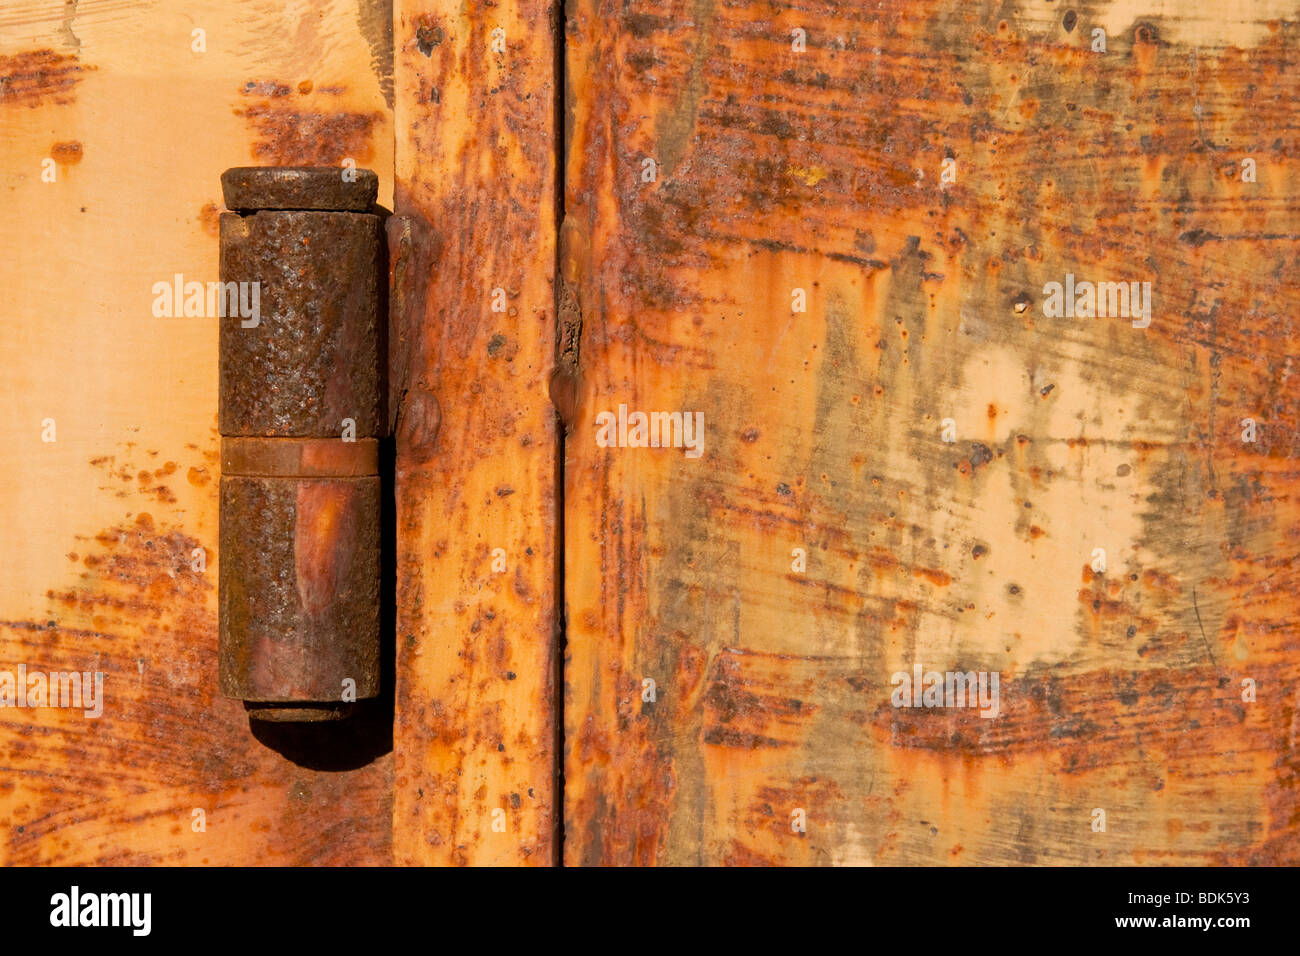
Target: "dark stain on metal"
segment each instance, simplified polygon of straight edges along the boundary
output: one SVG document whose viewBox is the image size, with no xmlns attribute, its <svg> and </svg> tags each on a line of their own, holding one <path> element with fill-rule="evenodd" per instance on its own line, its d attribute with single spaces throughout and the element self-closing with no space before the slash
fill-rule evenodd
<svg viewBox="0 0 1300 956">
<path fill-rule="evenodd" d="M 64 54 L 51 49 L 43 49 L 4 56 L 0 54 L 0 106 L 21 104 L 32 108 L 48 103 L 65 104 L 73 101 L 72 91 L 82 78 L 82 72 L 95 68 L 83 65 L 75 54 Z"/>
<path fill-rule="evenodd" d="M 380 617 L 381 487 L 378 442 L 386 427 L 379 357 L 383 351 L 381 218 L 371 210 L 378 186 L 374 173 L 362 170 L 349 182 L 338 168 L 236 168 L 222 175 L 225 202 L 234 211 L 221 216 L 221 281 L 239 297 L 240 310 L 221 319 L 219 428 L 223 437 L 220 522 L 220 682 L 224 695 L 244 700 L 253 718 L 296 723 L 346 717 L 354 702 L 378 696 L 381 684 Z"/>
<path fill-rule="evenodd" d="M 370 48 L 371 54 L 371 68 L 375 75 L 388 107 L 392 109 L 394 105 L 393 54 L 393 19 L 392 0 L 363 0 L 358 6 L 357 17 L 360 30 Z"/>
<path fill-rule="evenodd" d="M 416 38 L 417 48 L 422 55 L 430 58 L 434 47 L 440 45 L 445 38 L 445 34 L 441 27 L 434 23 L 422 22 L 416 32 Z"/>
<path fill-rule="evenodd" d="M 90 731 L 50 733 L 12 715 L 0 724 L 0 738 L 15 767 L 6 775 L 4 817 L 23 823 L 8 828 L 1 850 L 13 865 L 147 865 L 154 864 L 379 865 L 391 862 L 392 743 L 357 719 L 333 725 L 250 724 L 241 706 L 220 697 L 211 650 L 218 630 L 210 574 L 192 572 L 193 551 L 213 543 L 176 522 L 179 510 L 163 506 L 155 514 L 133 513 L 99 530 L 78 532 L 68 556 L 70 577 L 46 592 L 46 605 L 34 620 L 0 620 L 0 640 L 6 660 L 37 656 L 53 670 L 102 670 L 108 706 Z M 193 840 L 190 827 L 148 830 L 160 814 L 186 820 L 195 807 L 235 807 L 247 825 L 228 827 L 218 843 Z M 126 441 L 111 454 L 91 458 L 103 492 L 133 494 L 141 449 Z M 266 732 L 323 738 L 316 750 L 274 753 L 265 743 Z M 178 462 L 174 476 L 215 465 L 218 455 L 205 438 Z M 315 798 L 310 806 L 290 806 L 286 795 L 306 784 Z"/>
<path fill-rule="evenodd" d="M 1160 36 L 1157 27 L 1152 24 L 1143 22 L 1136 25 L 1133 32 L 1134 40 L 1136 43 L 1143 44 L 1156 45 L 1160 43 Z"/>
<path fill-rule="evenodd" d="M 77 141 L 67 141 L 53 144 L 50 149 L 50 156 L 62 165 L 75 165 L 80 163 L 83 157 L 84 151 L 82 144 Z"/>
<path fill-rule="evenodd" d="M 247 83 L 241 91 L 245 96 L 262 97 L 261 101 L 235 110 L 236 115 L 243 116 L 257 134 L 252 146 L 253 155 L 268 163 L 280 166 L 325 166 L 337 164 L 347 157 L 363 163 L 373 157 L 372 136 L 375 125 L 385 119 L 381 112 L 352 112 L 344 110 L 311 110 L 291 105 L 289 84 L 269 81 Z M 320 85 L 315 87 L 316 94 L 340 93 L 343 88 Z"/>
</svg>

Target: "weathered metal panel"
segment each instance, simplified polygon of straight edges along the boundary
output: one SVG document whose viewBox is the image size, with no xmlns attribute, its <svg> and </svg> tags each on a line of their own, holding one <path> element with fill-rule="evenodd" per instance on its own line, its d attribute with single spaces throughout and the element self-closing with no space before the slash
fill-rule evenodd
<svg viewBox="0 0 1300 956">
<path fill-rule="evenodd" d="M 1297 4 L 1087 2 L 811 4 L 783 8 L 696 0 L 634 9 L 604 0 L 577 0 L 568 14 L 569 140 L 562 262 L 580 345 L 566 381 L 573 422 L 566 459 L 566 860 L 570 863 L 1295 863 L 1300 856 L 1297 774 L 1297 397 L 1293 377 L 1300 200 L 1296 186 Z M 893 706 L 894 674 L 923 671 L 1000 674 L 1000 713 Z M 681 448 L 601 446 L 596 416 L 620 407 L 702 413 L 702 457 Z M 1148 317 L 1053 318 L 1047 284 L 1067 279 L 1151 282 Z"/>
<path fill-rule="evenodd" d="M 318 8 L 216 3 L 184 8 L 142 0 L 10 5 L 0 15 L 0 166 L 7 213 L 0 235 L 0 285 L 7 291 L 0 357 L 7 413 L 0 417 L 0 541 L 0 671 L 102 672 L 103 712 L 97 719 L 73 708 L 0 708 L 0 861 L 27 864 L 361 864 L 391 861 L 391 754 L 384 727 L 353 727 L 325 742 L 292 728 L 252 728 L 241 704 L 220 697 L 217 660 L 218 492 L 217 317 L 155 312 L 155 282 L 217 280 L 220 174 L 232 166 L 354 163 L 380 171 L 379 202 L 391 204 L 390 9 L 386 3 L 346 0 Z"/>
<path fill-rule="evenodd" d="M 556 429 L 546 387 L 555 347 L 555 38 L 556 10 L 540 0 L 514 0 L 469 8 L 444 0 L 397 0 L 394 21 L 397 141 L 395 218 L 390 227 L 394 296 L 391 374 L 396 416 L 398 678 L 393 852 L 402 864 L 550 864 L 556 852 L 556 694 L 558 526 Z"/>
</svg>

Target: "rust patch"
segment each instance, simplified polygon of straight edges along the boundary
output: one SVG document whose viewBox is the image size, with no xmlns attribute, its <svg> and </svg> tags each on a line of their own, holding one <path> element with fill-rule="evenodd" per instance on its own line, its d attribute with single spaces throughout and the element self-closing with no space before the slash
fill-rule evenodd
<svg viewBox="0 0 1300 956">
<path fill-rule="evenodd" d="M 250 81 L 240 92 L 257 101 L 235 109 L 235 114 L 245 118 L 253 133 L 252 152 L 262 165 L 293 166 L 320 166 L 339 165 L 344 158 L 351 158 L 362 166 L 374 159 L 373 133 L 376 124 L 383 121 L 383 113 L 375 112 L 305 110 L 286 101 L 294 89 L 288 84 L 276 81 Z M 326 93 L 335 88 L 316 87 L 317 93 Z"/>
<path fill-rule="evenodd" d="M 220 218 L 222 210 L 215 202 L 208 202 L 199 210 L 198 217 L 204 233 L 213 238 L 219 238 L 220 232 Z"/>
<path fill-rule="evenodd" d="M 557 756 L 564 743 L 555 730 L 559 687 L 557 609 L 557 428 L 545 388 L 555 352 L 556 31 L 563 13 L 551 2 L 506 2 L 437 17 L 422 4 L 401 2 L 394 9 L 395 86 L 406 120 L 397 132 L 397 177 L 389 233 L 392 268 L 390 378 L 396 445 L 398 668 L 406 678 L 399 690 L 395 730 L 402 767 L 396 795 L 398 861 L 414 863 L 553 863 L 557 849 Z M 661 814 L 622 803 L 610 824 L 610 839 L 647 847 L 652 837 L 643 822 Z M 493 28 L 514 21 L 533 25 L 510 34 L 507 56 L 487 50 Z M 508 312 L 495 315 L 483 297 L 498 287 L 509 291 Z M 601 727 L 591 746 L 636 747 L 634 733 L 607 742 Z M 507 573 L 493 573 L 493 548 L 506 553 Z M 492 827 L 496 810 L 505 813 L 505 832 Z M 662 788 L 661 773 L 645 789 Z M 634 686 L 622 691 L 632 708 Z"/>
<path fill-rule="evenodd" d="M 391 755 L 372 758 L 357 766 L 311 767 L 298 764 L 254 737 L 242 706 L 217 692 L 215 567 L 202 574 L 191 569 L 195 549 L 212 546 L 163 515 L 138 513 L 95 533 L 78 537 L 84 566 L 75 582 L 48 592 L 49 611 L 40 620 L 0 621 L 0 662 L 27 662 L 32 669 L 100 671 L 105 674 L 103 715 L 95 720 L 67 710 L 0 709 L 0 745 L 9 756 L 8 786 L 0 791 L 0 816 L 10 822 L 0 853 L 8 865 L 226 865 L 383 864 L 390 860 Z M 195 807 L 207 813 L 207 833 L 191 829 Z M 346 738 L 338 739 L 340 752 L 349 750 Z M 98 456 L 103 468 L 116 456 Z"/>
<path fill-rule="evenodd" d="M 575 818 L 584 827 L 565 856 L 579 865 L 607 865 L 626 862 L 636 865 L 650 865 L 660 861 L 667 846 L 667 812 L 678 784 L 671 760 L 665 759 L 651 733 L 652 722 L 634 717 L 631 701 L 640 699 L 640 682 L 631 677 L 621 679 L 616 689 L 619 703 L 619 731 L 611 734 L 589 723 L 571 743 L 570 760 L 614 774 L 619 800 L 613 801 L 601 790 L 586 790 L 576 800 Z"/>
<path fill-rule="evenodd" d="M 566 401 L 571 630 L 566 719 L 572 733 L 637 734 L 637 745 L 569 755 L 570 859 L 611 859 L 600 815 L 629 802 L 667 817 L 638 823 L 664 840 L 657 862 L 790 861 L 817 845 L 820 860 L 949 863 L 957 847 L 964 862 L 1290 862 L 1299 854 L 1295 678 L 1297 405 L 1292 381 L 1296 260 L 1295 25 L 1284 21 L 1249 48 L 1173 15 L 1108 28 L 1108 54 L 1089 51 L 1098 8 L 1031 16 L 996 2 L 803 8 L 808 50 L 789 50 L 789 22 L 759 23 L 748 8 L 682 0 L 652 14 L 630 14 L 580 0 L 568 23 L 572 111 L 565 229 L 583 237 L 582 268 L 571 294 L 581 307 L 584 376 Z M 862 661 L 931 660 L 955 650 L 1004 675 L 1004 715 L 990 722 L 968 712 L 895 712 Z M 714 439 L 702 469 L 592 445 L 591 411 L 619 404 L 706 409 Z M 1154 322 L 1140 334 L 1121 321 L 1054 323 L 1043 314 L 1039 289 L 1066 274 L 1155 280 Z M 738 679 L 711 663 L 704 695 L 645 708 L 629 727 L 619 699 L 642 673 L 670 673 L 678 642 L 713 663 L 725 645 L 740 663 Z M 1127 834 L 1105 846 L 1078 835 L 1098 792 L 1126 807 Z M 809 801 L 826 838 L 795 836 L 769 796 Z M 1250 676 L 1278 689 L 1267 701 L 1240 702 L 1240 679 Z M 1108 549 L 1111 574 L 1076 576 L 1094 545 Z M 956 448 L 935 438 L 947 414 L 960 422 Z M 790 289 L 808 289 L 808 314 L 790 318 Z M 1259 159 L 1259 184 L 1240 180 L 1243 155 Z M 790 547 L 809 553 L 806 572 L 790 573 Z M 941 159 L 957 159 L 957 181 L 940 184 Z M 1254 444 L 1239 437 L 1246 414 L 1261 424 Z M 671 767 L 673 788 L 640 779 Z M 838 793 L 799 787 L 811 779 L 836 782 Z M 641 178 L 643 158 L 660 159 L 655 180 Z M 752 661 L 781 650 L 768 672 Z"/>
<path fill-rule="evenodd" d="M 66 104 L 74 101 L 74 89 L 82 79 L 83 73 L 96 67 L 83 65 L 76 54 L 64 54 L 49 48 L 9 55 L 0 55 L 0 106 L 15 105 L 35 107 L 47 104 Z"/>
<path fill-rule="evenodd" d="M 62 165 L 75 165 L 80 163 L 83 157 L 83 147 L 81 143 L 76 141 L 66 141 L 53 144 L 50 149 L 50 156 Z"/>
<path fill-rule="evenodd" d="M 440 45 L 445 38 L 445 33 L 441 26 L 428 14 L 422 14 L 417 23 L 415 34 L 415 39 L 417 50 L 426 57 L 432 56 L 434 47 Z"/>
<path fill-rule="evenodd" d="M 748 749 L 795 746 L 802 739 L 804 726 L 819 708 L 810 700 L 772 694 L 766 691 L 767 681 L 754 680 L 751 667 L 743 672 L 735 655 L 723 654 L 717 660 L 704 701 L 705 710 L 702 740 L 704 744 Z M 802 689 L 806 697 L 812 698 L 816 690 L 810 684 Z"/>
</svg>

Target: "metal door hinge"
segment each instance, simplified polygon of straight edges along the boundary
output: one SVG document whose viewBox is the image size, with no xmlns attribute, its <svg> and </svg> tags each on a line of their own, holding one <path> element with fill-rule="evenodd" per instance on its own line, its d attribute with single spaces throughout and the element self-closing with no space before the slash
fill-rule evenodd
<svg viewBox="0 0 1300 956">
<path fill-rule="evenodd" d="M 242 168 L 226 170 L 221 179 L 227 211 L 220 220 L 220 274 L 223 296 L 241 296 L 245 308 L 224 309 L 220 330 L 219 430 L 222 437 L 220 496 L 219 668 L 222 693 L 243 700 L 252 718 L 281 721 L 321 721 L 347 716 L 356 701 L 377 696 L 380 689 L 380 544 L 381 488 L 378 446 L 388 427 L 383 367 L 387 316 L 380 314 L 387 284 L 381 217 L 376 210 L 377 178 L 373 171 L 314 167 Z"/>
</svg>

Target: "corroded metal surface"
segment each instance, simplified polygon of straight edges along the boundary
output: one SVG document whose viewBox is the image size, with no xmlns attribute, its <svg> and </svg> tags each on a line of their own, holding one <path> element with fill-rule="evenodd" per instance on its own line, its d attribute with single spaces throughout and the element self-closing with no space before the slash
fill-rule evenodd
<svg viewBox="0 0 1300 956">
<path fill-rule="evenodd" d="M 664 863 L 1098 864 L 1274 864 L 1300 861 L 1296 686 L 1300 675 L 1295 320 L 1300 211 L 1295 104 L 1300 88 L 1296 3 L 968 2 L 811 3 L 778 8 L 688 0 L 641 9 L 603 0 L 568 4 L 568 141 L 561 297 L 580 342 L 554 390 L 572 425 L 566 449 L 566 861 L 575 864 Z M 598 444 L 596 415 L 619 407 L 701 412 L 705 454 Z M 894 707 L 891 677 L 919 663 L 928 671 L 1000 673 L 1000 712 Z M 1152 282 L 1150 322 L 1049 315 L 1045 287 L 1066 278 Z"/>
<path fill-rule="evenodd" d="M 341 702 L 346 679 L 353 681 L 356 700 L 375 696 L 379 690 L 379 547 L 380 479 L 326 479 L 221 476 L 221 524 L 220 601 L 222 626 L 221 687 L 226 696 L 257 702 Z"/>
<path fill-rule="evenodd" d="M 336 169 L 238 169 L 222 175 L 227 204 L 255 212 L 221 217 L 221 277 L 240 298 L 240 310 L 221 319 L 220 425 L 223 436 L 221 492 L 220 680 L 224 694 L 244 700 L 254 718 L 292 723 L 347 717 L 354 702 L 378 695 L 380 688 L 380 488 L 377 441 L 387 421 L 380 366 L 381 221 L 377 215 L 349 210 L 370 208 L 376 186 L 373 172 L 347 184 Z"/>
<path fill-rule="evenodd" d="M 127 0 L 100 17 L 93 5 L 5 4 L 0 17 L 0 174 L 12 215 L 0 230 L 7 319 L 33 334 L 0 340 L 0 365 L 17 410 L 0 424 L 7 466 L 0 469 L 0 533 L 10 556 L 0 580 L 0 669 L 24 661 L 54 670 L 104 672 L 103 714 L 94 720 L 73 709 L 0 708 L 0 749 L 6 762 L 0 794 L 0 864 L 27 866 L 227 866 L 382 865 L 390 863 L 393 759 L 387 728 L 371 736 L 365 714 L 326 728 L 275 727 L 250 721 L 242 703 L 222 697 L 218 682 L 217 560 L 219 442 L 213 422 L 218 319 L 158 322 L 149 317 L 148 286 L 179 271 L 188 279 L 215 280 L 220 170 L 243 163 L 339 162 L 346 156 L 381 173 L 381 203 L 391 194 L 392 121 L 366 23 L 383 23 L 392 7 L 380 0 L 301 7 L 207 4 L 202 23 L 183 23 L 184 11 L 145 0 Z M 27 440 L 32 416 L 58 418 L 58 446 Z M 290 77 L 291 94 L 277 99 L 255 93 L 268 78 Z M 191 27 L 207 29 L 208 54 L 188 53 Z M 39 179 L 42 155 L 59 165 L 56 185 Z M 160 116 L 199 119 L 182 134 Z"/>
<path fill-rule="evenodd" d="M 557 853 L 557 664 L 558 447 L 546 382 L 554 350 L 555 170 L 560 144 L 555 105 L 557 7 L 548 0 L 507 0 L 494 6 L 455 7 L 435 0 L 395 0 L 394 19 L 397 167 L 391 228 L 397 520 L 397 645 L 399 681 L 395 733 L 394 854 L 399 864 L 551 864 Z"/>
<path fill-rule="evenodd" d="M 220 431 L 223 435 L 322 437 L 342 434 L 345 418 L 354 421 L 357 438 L 382 434 L 379 346 L 380 217 L 369 214 L 315 211 L 261 211 L 246 215 L 221 215 L 221 282 L 258 283 L 259 316 L 228 316 L 221 321 Z M 246 288 L 241 304 L 253 304 L 252 287 Z"/>
<path fill-rule="evenodd" d="M 308 210 L 368 212 L 373 208 L 378 192 L 378 177 L 374 171 L 365 169 L 346 169 L 325 166 L 271 167 L 237 167 L 226 170 L 221 177 L 223 196 L 226 207 L 232 211 L 281 210 Z"/>
</svg>

